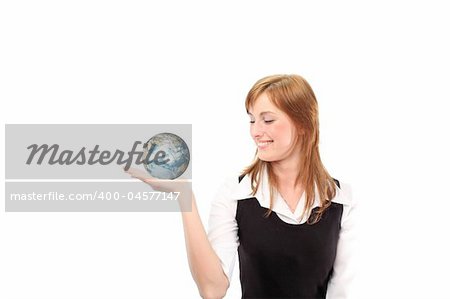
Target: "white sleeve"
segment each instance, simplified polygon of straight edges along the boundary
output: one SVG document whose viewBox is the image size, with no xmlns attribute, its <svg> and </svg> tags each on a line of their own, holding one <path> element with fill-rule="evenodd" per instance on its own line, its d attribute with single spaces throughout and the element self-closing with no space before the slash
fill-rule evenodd
<svg viewBox="0 0 450 299">
<path fill-rule="evenodd" d="M 355 247 L 357 240 L 356 223 L 355 219 L 357 215 L 355 214 L 357 205 L 352 196 L 352 191 L 350 186 L 346 184 L 342 184 L 342 190 L 346 193 L 349 200 L 349 204 L 345 204 L 341 221 L 341 228 L 337 248 L 336 258 L 334 263 L 332 276 L 328 284 L 327 295 L 326 299 L 345 299 L 350 298 L 350 294 L 352 287 L 352 283 L 354 279 L 356 267 L 355 259 L 356 253 Z"/>
<path fill-rule="evenodd" d="M 231 199 L 230 195 L 238 182 L 238 177 L 227 179 L 218 190 L 214 199 L 211 205 L 211 209 L 208 224 L 208 238 L 213 248 L 220 259 L 223 270 L 230 283 L 234 267 L 239 243 L 238 236 L 238 226 L 235 218 L 237 205 L 237 201 Z"/>
</svg>

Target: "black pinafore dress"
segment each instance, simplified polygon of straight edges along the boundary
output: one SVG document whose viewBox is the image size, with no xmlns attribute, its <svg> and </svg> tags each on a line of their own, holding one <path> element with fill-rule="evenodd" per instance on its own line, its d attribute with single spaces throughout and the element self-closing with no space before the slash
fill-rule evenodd
<svg viewBox="0 0 450 299">
<path fill-rule="evenodd" d="M 320 221 L 314 224 L 289 224 L 280 219 L 273 211 L 268 218 L 263 217 L 268 208 L 261 207 L 256 197 L 246 199 L 238 200 L 236 216 L 238 227 L 239 245 L 238 249 L 242 298 L 273 298 L 297 298 L 301 299 L 326 298 L 327 285 L 332 273 L 338 243 L 343 206 L 333 202 L 329 208 L 322 215 Z M 340 187 L 339 182 L 335 179 L 336 185 Z M 243 177 L 238 177 L 240 182 Z"/>
</svg>

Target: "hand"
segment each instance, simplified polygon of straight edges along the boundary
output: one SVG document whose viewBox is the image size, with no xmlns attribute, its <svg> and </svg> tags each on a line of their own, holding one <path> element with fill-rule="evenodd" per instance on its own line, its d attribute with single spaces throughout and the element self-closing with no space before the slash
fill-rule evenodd
<svg viewBox="0 0 450 299">
<path fill-rule="evenodd" d="M 170 193 L 173 192 L 179 193 L 178 199 L 182 211 L 190 211 L 191 207 L 192 193 L 192 179 L 176 179 L 174 180 L 160 179 L 153 177 L 146 172 L 142 170 L 135 168 L 130 168 L 127 170 L 123 169 L 127 173 L 132 177 L 138 179 L 147 184 L 154 190 L 157 191 Z"/>
</svg>

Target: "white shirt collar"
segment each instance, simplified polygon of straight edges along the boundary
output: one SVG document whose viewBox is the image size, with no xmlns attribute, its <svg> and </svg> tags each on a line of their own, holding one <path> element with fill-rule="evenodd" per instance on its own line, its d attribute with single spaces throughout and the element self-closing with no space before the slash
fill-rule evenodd
<svg viewBox="0 0 450 299">
<path fill-rule="evenodd" d="M 232 199 L 241 200 L 255 197 L 261 206 L 268 209 L 270 205 L 270 193 L 267 170 L 265 169 L 262 173 L 261 183 L 255 195 L 251 195 L 252 192 L 250 175 L 245 175 L 232 194 Z M 289 218 L 301 223 L 302 222 L 306 221 L 309 213 L 305 213 L 303 219 L 300 218 L 304 208 L 305 197 L 306 195 L 304 191 L 298 203 L 294 213 L 290 210 L 287 204 L 279 193 L 274 193 L 274 202 L 272 210 L 278 214 Z M 332 202 L 339 203 L 345 205 L 351 204 L 350 203 L 348 196 L 341 188 L 336 188 L 336 195 L 332 200 Z M 320 201 L 318 193 L 317 185 L 315 185 L 315 200 L 312 208 L 318 207 L 320 205 Z"/>
</svg>

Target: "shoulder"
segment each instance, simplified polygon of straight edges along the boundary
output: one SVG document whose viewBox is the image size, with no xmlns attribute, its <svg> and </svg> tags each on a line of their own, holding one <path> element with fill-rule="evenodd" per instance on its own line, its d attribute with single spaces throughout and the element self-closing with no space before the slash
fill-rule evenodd
<svg viewBox="0 0 450 299">
<path fill-rule="evenodd" d="M 240 177 L 239 173 L 235 173 L 237 174 L 229 174 L 223 177 L 217 191 L 219 193 L 225 193 L 231 195 L 239 186 L 239 177 Z"/>
<path fill-rule="evenodd" d="M 339 184 L 336 188 L 336 194 L 334 198 L 333 197 L 332 202 L 339 203 L 345 206 L 350 206 L 354 205 L 354 201 L 352 191 L 352 186 L 348 183 L 344 181 L 338 180 Z"/>
<path fill-rule="evenodd" d="M 223 177 L 213 197 L 211 204 L 211 211 L 210 216 L 213 217 L 226 218 L 235 216 L 237 207 L 237 197 L 236 195 L 240 186 L 238 178 L 239 178 L 239 173 L 228 175 Z"/>
<path fill-rule="evenodd" d="M 240 174 L 238 173 L 233 173 L 225 176 L 224 176 L 219 184 L 215 194 L 213 202 L 217 202 L 228 203 L 236 200 L 237 198 L 236 194 L 238 194 L 240 189 L 241 185 L 239 182 L 239 178 Z"/>
<path fill-rule="evenodd" d="M 340 204 L 343 206 L 342 223 L 349 223 L 353 221 L 347 221 L 353 218 L 354 214 L 355 207 L 357 206 L 357 202 L 353 195 L 352 185 L 347 182 L 339 180 L 340 187 L 336 189 L 336 194 L 332 201 L 332 202 Z"/>
</svg>

